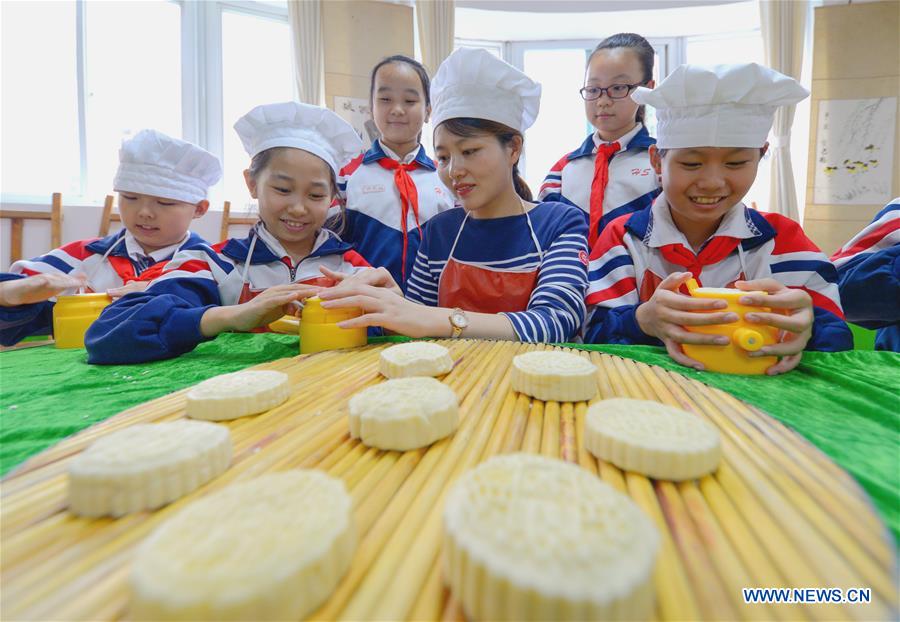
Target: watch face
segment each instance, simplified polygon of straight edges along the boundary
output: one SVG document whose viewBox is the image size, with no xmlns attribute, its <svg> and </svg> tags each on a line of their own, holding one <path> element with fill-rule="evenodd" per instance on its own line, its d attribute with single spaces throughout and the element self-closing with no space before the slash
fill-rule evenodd
<svg viewBox="0 0 900 622">
<path fill-rule="evenodd" d="M 453 325 L 459 328 L 464 328 L 468 326 L 468 320 L 465 314 L 461 312 L 457 311 L 452 314 L 451 317 Z"/>
</svg>

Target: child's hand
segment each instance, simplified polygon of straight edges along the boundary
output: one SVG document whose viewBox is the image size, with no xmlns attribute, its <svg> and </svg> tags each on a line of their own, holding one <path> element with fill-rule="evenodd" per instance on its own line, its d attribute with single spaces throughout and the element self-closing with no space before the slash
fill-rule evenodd
<svg viewBox="0 0 900 622">
<path fill-rule="evenodd" d="M 636 318 L 640 328 L 644 333 L 662 340 L 671 358 L 680 364 L 701 370 L 705 367 L 699 362 L 687 356 L 679 345 L 683 343 L 705 345 L 725 345 L 729 343 L 728 336 L 702 334 L 688 331 L 684 326 L 699 326 L 731 323 L 739 319 L 736 314 L 729 312 L 696 313 L 696 311 L 711 311 L 726 308 L 728 304 L 723 300 L 695 298 L 678 293 L 677 289 L 691 277 L 691 273 L 671 273 L 661 282 L 650 299 L 637 307 Z"/>
<path fill-rule="evenodd" d="M 341 286 L 353 284 L 359 284 L 388 289 L 401 296 L 403 295 L 402 291 L 393 278 L 388 270 L 383 267 L 361 270 L 353 274 L 347 274 L 335 272 L 325 267 L 319 267 L 322 273 L 336 282 L 335 288 L 340 292 L 345 291 Z"/>
<path fill-rule="evenodd" d="M 740 298 L 739 303 L 751 306 L 770 307 L 773 312 L 763 312 L 745 313 L 747 322 L 772 326 L 780 330 L 779 343 L 773 345 L 763 346 L 760 350 L 750 353 L 750 357 L 767 356 L 783 356 L 779 362 L 768 368 L 766 374 L 777 375 L 794 369 L 800 362 L 804 348 L 811 337 L 814 319 L 813 304 L 810 295 L 801 289 L 789 288 L 774 279 L 767 278 L 750 281 L 736 281 L 735 287 L 742 290 L 766 291 L 769 295 L 749 294 Z"/>
<path fill-rule="evenodd" d="M 114 301 L 130 293 L 137 292 L 143 292 L 150 285 L 150 281 L 141 281 L 133 280 L 120 287 L 107 290 L 107 293 Z"/>
<path fill-rule="evenodd" d="M 288 284 L 270 287 L 248 302 L 231 306 L 212 307 L 203 314 L 200 324 L 201 333 L 209 338 L 225 331 L 248 331 L 275 321 L 285 314 L 294 315 L 296 311 L 296 303 L 316 295 L 321 291 L 321 287 L 299 284 Z"/>
<path fill-rule="evenodd" d="M 363 309 L 363 315 L 337 324 L 343 328 L 378 326 L 397 333 L 412 337 L 434 336 L 449 332 L 449 324 L 446 313 L 437 308 L 427 307 L 408 300 L 390 289 L 361 283 L 346 282 L 340 286 L 325 290 L 319 295 L 323 299 L 322 306 L 329 309 L 338 308 L 357 307 Z"/>
<path fill-rule="evenodd" d="M 5 307 L 36 303 L 45 301 L 70 289 L 76 289 L 86 286 L 87 278 L 84 274 L 69 275 L 49 273 L 31 276 L 21 279 L 7 281 L 0 283 L 0 305 Z"/>
</svg>

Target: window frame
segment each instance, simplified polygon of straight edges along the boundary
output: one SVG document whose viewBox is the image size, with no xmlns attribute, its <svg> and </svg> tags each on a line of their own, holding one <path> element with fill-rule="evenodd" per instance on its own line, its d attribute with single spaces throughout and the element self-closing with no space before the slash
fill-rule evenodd
<svg viewBox="0 0 900 622">
<path fill-rule="evenodd" d="M 199 2 L 192 0 L 166 0 L 181 8 L 181 99 L 182 139 L 197 144 L 223 160 L 224 153 L 223 101 L 222 90 L 223 79 L 222 16 L 225 11 L 289 23 L 287 6 L 258 1 L 210 0 Z M 75 39 L 79 166 L 79 195 L 66 197 L 66 203 L 87 205 L 97 203 L 91 200 L 88 187 L 87 124 L 87 97 L 86 88 L 88 24 L 86 18 L 86 0 L 75 0 Z M 22 194 L 1 192 L 0 200 L 3 204 L 42 205 L 47 203 L 46 195 Z M 222 179 L 211 189 L 212 193 L 222 192 L 223 184 Z M 211 205 L 211 210 L 222 210 L 218 202 Z"/>
</svg>

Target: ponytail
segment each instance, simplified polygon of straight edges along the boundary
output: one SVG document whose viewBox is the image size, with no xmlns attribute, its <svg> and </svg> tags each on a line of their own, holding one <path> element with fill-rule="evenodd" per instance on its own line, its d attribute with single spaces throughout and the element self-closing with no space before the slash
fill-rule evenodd
<svg viewBox="0 0 900 622">
<path fill-rule="evenodd" d="M 513 181 L 516 193 L 525 201 L 532 202 L 533 198 L 532 192 L 527 184 L 520 174 L 518 168 L 518 163 L 513 165 L 512 171 Z"/>
</svg>

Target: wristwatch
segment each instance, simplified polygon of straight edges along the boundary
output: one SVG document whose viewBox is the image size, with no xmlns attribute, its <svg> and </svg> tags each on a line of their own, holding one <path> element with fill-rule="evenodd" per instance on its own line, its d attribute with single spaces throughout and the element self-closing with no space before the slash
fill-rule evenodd
<svg viewBox="0 0 900 622">
<path fill-rule="evenodd" d="M 452 328 L 451 338 L 455 339 L 460 336 L 464 329 L 468 327 L 469 323 L 468 319 L 464 311 L 460 308 L 454 308 L 451 312 L 448 318 Z"/>
</svg>

